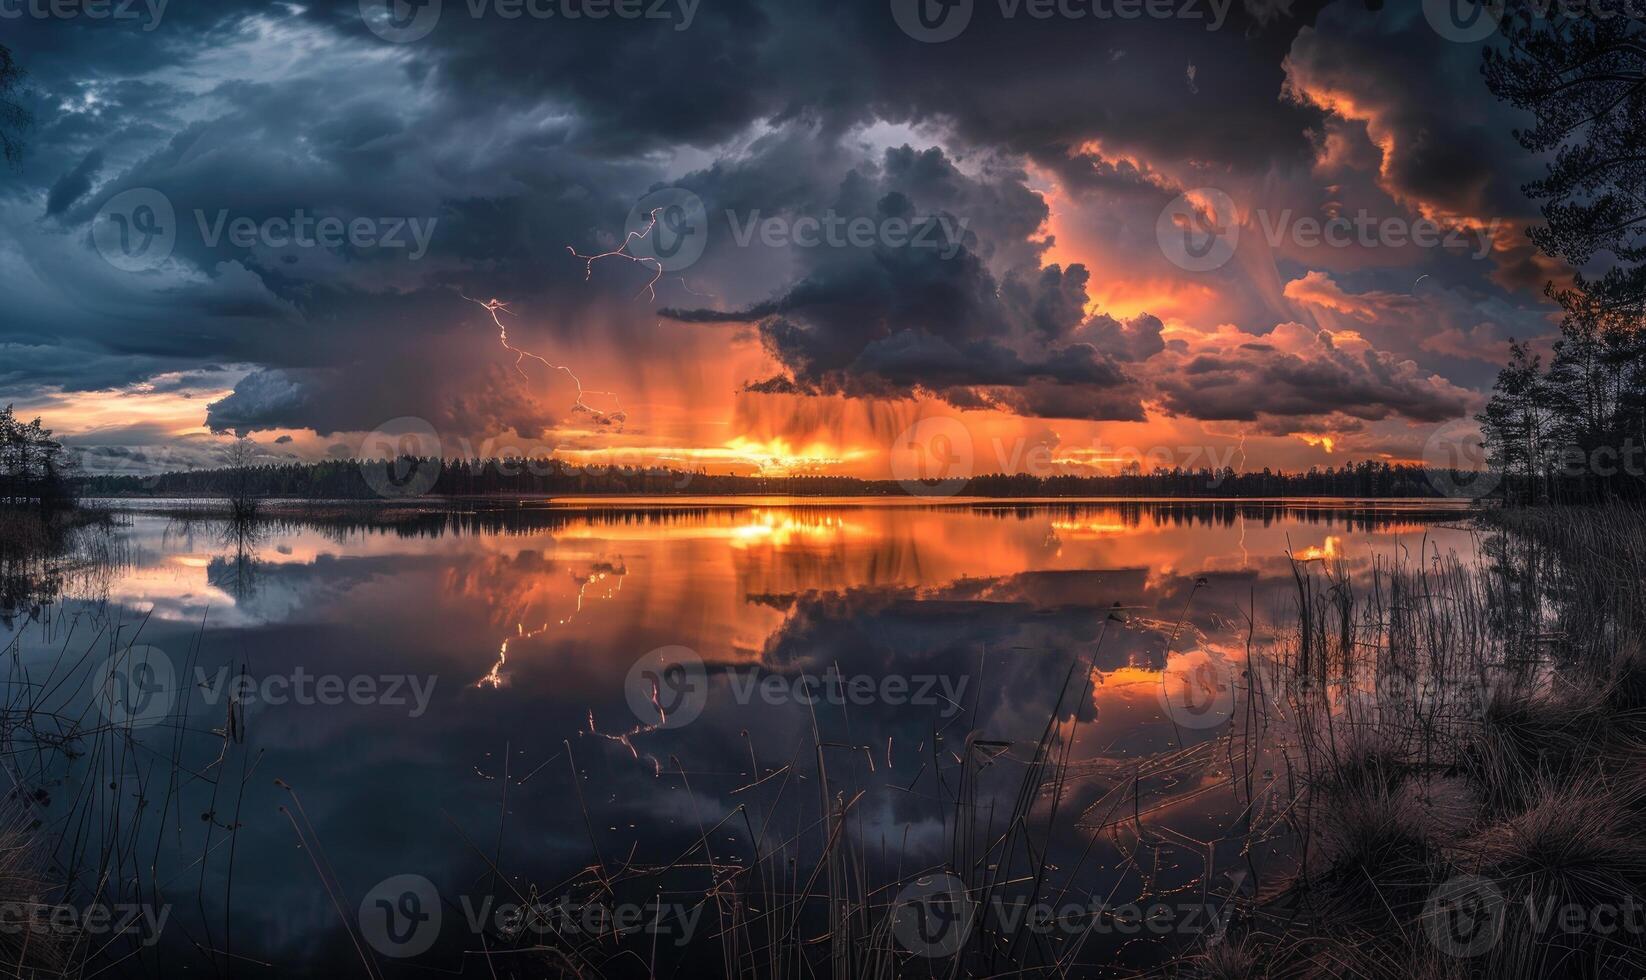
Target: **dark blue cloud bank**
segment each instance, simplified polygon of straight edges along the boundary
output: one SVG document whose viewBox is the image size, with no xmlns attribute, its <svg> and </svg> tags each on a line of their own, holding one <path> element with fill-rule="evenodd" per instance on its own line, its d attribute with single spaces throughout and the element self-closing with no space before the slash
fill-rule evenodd
<svg viewBox="0 0 1646 980">
<path fill-rule="evenodd" d="M 1508 157 L 1512 122 L 1473 77 L 1479 49 L 1438 38 L 1414 11 L 1372 10 L 1363 2 L 1235 2 L 1215 31 L 1206 17 L 1041 19 L 1014 5 L 978 1 L 965 32 L 941 44 L 909 37 L 886 5 L 709 0 L 616 5 L 633 17 L 571 2 L 533 5 L 547 17 L 505 17 L 509 4 L 451 2 L 413 7 L 372 3 L 173 3 L 107 19 L 9 16 L 0 37 L 29 72 L 23 99 L 34 118 L 25 158 L 0 184 L 0 397 L 118 389 L 179 376 L 237 380 L 202 416 L 215 430 L 312 429 L 324 436 L 368 430 L 395 416 L 418 415 L 459 431 L 541 433 L 559 422 L 510 384 L 486 316 L 463 296 L 504 297 L 533 312 L 549 343 L 602 331 L 615 349 L 664 355 L 679 332 L 753 328 L 780 370 L 746 380 L 746 391 L 901 398 L 912 392 L 1044 418 L 1142 419 L 1149 404 L 1193 418 L 1261 417 L 1275 432 L 1311 417 L 1436 419 L 1456 414 L 1493 368 L 1461 345 L 1419 344 L 1408 319 L 1375 317 L 1355 326 L 1376 351 L 1282 363 L 1250 351 L 1217 353 L 1220 383 L 1279 386 L 1279 395 L 1238 413 L 1201 394 L 1188 366 L 1203 352 L 1171 348 L 1156 317 L 1091 311 L 1096 286 L 1130 276 L 1178 276 L 1154 244 L 1159 210 L 1187 185 L 1263 188 L 1277 209 L 1374 199 L 1392 207 L 1525 221 L 1517 186 L 1532 164 Z M 1548 329 L 1534 295 L 1542 273 L 1523 252 L 1477 262 L 1442 250 L 1402 263 L 1345 260 L 1332 282 L 1352 296 L 1406 293 L 1419 268 L 1446 284 L 1431 331 L 1491 342 Z M 704 255 L 636 302 L 646 269 L 602 267 L 596 289 L 567 246 L 586 254 L 616 247 L 639 201 L 660 187 L 687 188 L 704 203 Z M 1219 293 L 1219 320 L 1260 335 L 1287 321 L 1340 328 L 1284 297 L 1281 287 L 1318 266 L 1279 248 L 1257 273 L 1243 260 L 1197 282 Z M 862 219 L 927 235 L 929 248 L 876 239 L 861 247 L 760 247 L 760 221 Z M 145 211 L 98 231 L 97 215 L 130 191 L 157 192 L 174 211 L 166 258 L 128 268 L 104 257 L 155 231 Z M 1051 202 L 1073 214 L 1092 259 L 1052 261 Z M 440 13 L 426 35 L 398 44 L 382 35 L 419 30 L 429 9 Z M 1322 92 L 1364 107 L 1367 118 L 1347 118 Z"/>
</svg>

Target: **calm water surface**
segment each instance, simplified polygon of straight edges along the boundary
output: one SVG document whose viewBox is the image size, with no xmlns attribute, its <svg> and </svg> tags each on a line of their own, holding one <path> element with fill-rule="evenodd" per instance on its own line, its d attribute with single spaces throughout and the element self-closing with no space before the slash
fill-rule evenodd
<svg viewBox="0 0 1646 980">
<path fill-rule="evenodd" d="M 221 525 L 137 512 L 118 533 L 117 566 L 71 580 L 67 599 L 40 621 L 0 632 L 32 679 L 69 679 L 56 702 L 86 715 L 111 640 L 158 649 L 177 678 L 173 713 L 23 774 L 46 827 L 78 830 L 54 857 L 64 867 L 120 840 L 118 891 L 171 908 L 161 941 L 118 965 L 131 974 L 364 975 L 363 956 L 385 975 L 506 974 L 495 952 L 556 938 L 515 934 L 495 903 L 605 900 L 696 905 L 767 853 L 762 888 L 742 887 L 743 915 L 782 891 L 804 937 L 827 932 L 826 905 L 805 887 L 831 834 L 824 806 L 850 814 L 838 831 L 868 902 L 883 901 L 916 871 L 975 858 L 999 826 L 1050 719 L 1071 740 L 1069 780 L 1061 799 L 1035 801 L 1035 841 L 1082 898 L 1238 887 L 1227 875 L 1253 859 L 1215 845 L 1237 811 L 1215 762 L 1159 774 L 1136 763 L 1214 737 L 1227 718 L 1249 645 L 1284 618 L 1294 589 L 1292 557 L 1361 571 L 1399 551 L 1472 554 L 1476 545 L 1457 514 L 1414 503 L 869 502 L 743 500 L 574 501 L 467 516 L 407 515 L 384 527 L 348 520 L 271 522 L 246 543 L 229 542 Z M 608 974 L 713 975 L 723 963 L 712 901 L 690 935 L 599 943 L 592 964 Z M 997 763 L 971 787 L 993 831 L 960 832 L 955 814 L 968 738 L 999 745 Z M 1090 945 L 1092 959 L 1145 962 L 1159 940 L 1110 938 Z M 816 700 L 795 697 L 797 677 L 844 677 Z M 406 898 L 406 884 L 408 874 L 426 879 L 437 894 Z M 1118 784 L 1135 789 L 1121 820 L 1111 803 Z M 231 709 L 227 691 L 243 670 L 241 705 Z M 652 698 L 675 714 L 659 727 Z"/>
</svg>

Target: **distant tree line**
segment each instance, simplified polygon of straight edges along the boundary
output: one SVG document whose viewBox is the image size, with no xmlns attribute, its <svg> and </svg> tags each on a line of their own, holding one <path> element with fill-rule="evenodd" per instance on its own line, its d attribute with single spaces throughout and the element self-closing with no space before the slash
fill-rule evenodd
<svg viewBox="0 0 1646 980">
<path fill-rule="evenodd" d="M 51 430 L 44 428 L 39 417 L 26 423 L 17 417 L 12 406 L 7 405 L 0 413 L 0 506 L 31 505 L 46 510 L 59 510 L 74 504 L 75 461 L 52 436 Z"/>
<path fill-rule="evenodd" d="M 388 486 L 405 486 L 433 496 L 511 495 L 562 496 L 589 494 L 676 495 L 775 494 L 798 496 L 908 495 L 922 490 L 893 481 L 819 475 L 776 477 L 743 476 L 661 468 L 577 464 L 552 458 L 465 460 L 402 457 L 396 460 L 338 460 L 222 468 L 151 475 L 94 475 L 82 480 L 83 493 L 93 496 L 202 496 L 364 500 L 382 497 L 383 480 L 368 480 L 367 473 L 393 477 Z M 1421 466 L 1368 461 L 1291 473 L 1268 469 L 1238 473 L 1231 468 L 1131 470 L 1110 476 L 1050 476 L 993 474 L 973 477 L 958 489 L 948 484 L 940 489 L 967 495 L 1004 498 L 1109 496 L 1122 497 L 1435 497 L 1453 481 Z"/>
<path fill-rule="evenodd" d="M 1546 224 L 1529 230 L 1533 242 L 1544 254 L 1562 260 L 1575 271 L 1571 286 L 1545 288 L 1563 312 L 1560 338 L 1547 362 L 1524 344 L 1512 344 L 1510 361 L 1497 378 L 1492 399 L 1480 418 L 1490 463 L 1505 476 L 1504 491 L 1516 500 L 1560 502 L 1646 496 L 1646 270 L 1646 24 L 1636 17 L 1541 16 L 1535 3 L 1513 0 L 1501 20 L 1505 45 L 1485 51 L 1483 73 L 1494 95 L 1535 117 L 1536 125 L 1514 133 L 1525 149 L 1549 158 L 1547 175 L 1523 188 L 1539 204 Z"/>
</svg>

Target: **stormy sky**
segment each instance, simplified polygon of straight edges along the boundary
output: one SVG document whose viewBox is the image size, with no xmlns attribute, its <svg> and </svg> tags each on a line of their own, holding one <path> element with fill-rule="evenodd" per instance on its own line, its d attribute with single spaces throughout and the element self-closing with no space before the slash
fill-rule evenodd
<svg viewBox="0 0 1646 980">
<path fill-rule="evenodd" d="M 1431 19 L 1432 4 L 1331 0 L 867 0 L 844 4 L 749 0 L 331 0 L 312 3 L 0 0 L 0 41 L 28 73 L 18 97 L 34 118 L 21 163 L 0 174 L 0 401 L 45 418 L 97 471 L 208 466 L 234 434 L 251 435 L 268 459 L 359 456 L 371 432 L 411 417 L 452 455 L 518 450 L 741 471 L 886 473 L 888 447 L 921 418 L 955 419 L 973 441 L 979 471 L 1022 469 L 1026 445 L 1057 471 L 1105 471 L 1134 450 L 1165 449 L 1156 462 L 1294 468 L 1358 458 L 1421 460 L 1437 432 L 1478 411 L 1511 337 L 1546 342 L 1556 327 L 1542 286 L 1566 273 L 1532 251 L 1524 230 L 1537 216 L 1518 188 L 1543 169 L 1511 136 L 1524 121 L 1485 90 L 1478 27 Z"/>
</svg>

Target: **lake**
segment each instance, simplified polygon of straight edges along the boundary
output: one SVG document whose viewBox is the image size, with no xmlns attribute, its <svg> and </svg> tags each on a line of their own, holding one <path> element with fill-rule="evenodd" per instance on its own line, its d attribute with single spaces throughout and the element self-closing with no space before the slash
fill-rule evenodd
<svg viewBox="0 0 1646 980">
<path fill-rule="evenodd" d="M 26 698 L 42 718 L 7 756 L 31 813 L 60 840 L 50 866 L 74 877 L 77 914 L 98 903 L 130 916 L 114 975 L 332 976 L 801 974 L 807 964 L 895 962 L 903 975 L 936 975 L 981 916 L 994 916 L 1001 970 L 1015 962 L 1148 964 L 1213 929 L 1229 894 L 1264 887 L 1287 847 L 1235 847 L 1232 832 L 1281 799 L 1261 786 L 1286 778 L 1270 758 L 1236 778 L 1221 746 L 1247 702 L 1247 656 L 1294 619 L 1297 568 L 1363 574 L 1377 560 L 1477 553 L 1463 510 L 1429 501 L 920 501 L 677 498 L 565 500 L 451 515 L 434 510 L 271 518 L 237 540 L 219 522 L 138 510 L 105 543 L 107 558 L 68 574 L 57 604 L 0 631 L 12 649 L 11 706 Z M 1070 921 L 1034 922 L 1042 903 Z"/>
</svg>

